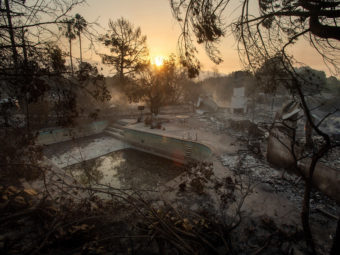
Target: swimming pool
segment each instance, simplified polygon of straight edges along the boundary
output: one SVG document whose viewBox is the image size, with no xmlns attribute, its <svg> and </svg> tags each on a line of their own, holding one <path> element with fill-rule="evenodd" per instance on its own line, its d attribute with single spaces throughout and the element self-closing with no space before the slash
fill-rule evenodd
<svg viewBox="0 0 340 255">
<path fill-rule="evenodd" d="M 68 172 L 79 182 L 84 185 L 94 185 L 101 184 L 108 185 L 114 188 L 140 190 L 155 190 L 161 185 L 166 183 L 181 174 L 184 170 L 184 166 L 171 160 L 160 157 L 133 149 L 130 148 L 117 151 L 101 156 L 97 158 L 81 162 L 64 168 Z"/>
</svg>

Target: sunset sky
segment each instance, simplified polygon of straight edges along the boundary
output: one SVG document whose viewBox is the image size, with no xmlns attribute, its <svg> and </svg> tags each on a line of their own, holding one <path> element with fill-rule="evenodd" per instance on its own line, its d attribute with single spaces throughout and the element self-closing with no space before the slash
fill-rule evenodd
<svg viewBox="0 0 340 255">
<path fill-rule="evenodd" d="M 179 25 L 172 15 L 169 0 L 87 0 L 87 4 L 80 6 L 73 10 L 74 13 L 79 13 L 89 21 L 97 21 L 103 29 L 99 32 L 104 33 L 108 28 L 108 23 L 109 19 L 117 19 L 121 17 L 126 18 L 136 26 L 140 26 L 143 34 L 147 36 L 147 42 L 150 52 L 151 59 L 157 56 L 163 56 L 165 57 L 171 53 L 177 53 L 177 42 L 180 31 Z M 233 71 L 242 69 L 238 54 L 236 44 L 232 35 L 221 42 L 220 49 L 224 61 L 216 67 L 219 72 L 227 74 Z M 294 47 L 293 52 L 297 59 L 313 68 L 324 71 L 328 73 L 326 68 L 318 54 L 304 41 L 299 41 Z M 208 71 L 212 71 L 217 65 L 211 62 L 204 52 L 203 48 L 200 48 L 199 58 L 202 64 L 202 70 Z M 100 61 L 99 57 L 88 53 L 84 55 L 93 61 Z M 96 50 L 101 51 L 100 46 Z M 75 57 L 77 53 L 75 49 Z"/>
</svg>

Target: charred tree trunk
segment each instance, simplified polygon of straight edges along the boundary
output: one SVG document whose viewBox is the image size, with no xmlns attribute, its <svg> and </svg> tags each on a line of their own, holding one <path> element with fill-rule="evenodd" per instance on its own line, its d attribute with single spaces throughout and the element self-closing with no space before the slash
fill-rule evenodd
<svg viewBox="0 0 340 255">
<path fill-rule="evenodd" d="M 312 128 L 310 123 L 307 119 L 306 121 L 305 128 L 305 140 L 306 144 L 305 145 L 307 149 L 312 149 L 313 147 L 312 130 Z"/>
<path fill-rule="evenodd" d="M 79 40 L 80 54 L 80 65 L 82 62 L 82 47 L 81 34 L 80 33 L 78 34 Z"/>
<path fill-rule="evenodd" d="M 124 60 L 125 52 L 122 48 L 121 50 L 120 64 L 119 67 L 119 76 L 120 82 L 123 84 L 121 85 L 125 85 L 124 82 Z"/>
<path fill-rule="evenodd" d="M 310 211 L 310 195 L 312 187 L 312 182 L 313 176 L 318 160 L 322 158 L 329 150 L 331 147 L 330 137 L 319 129 L 317 125 L 314 124 L 312 115 L 306 101 L 300 85 L 298 81 L 293 78 L 293 83 L 298 93 L 304 113 L 311 128 L 313 130 L 319 135 L 323 137 L 324 141 L 323 145 L 321 147 L 317 148 L 313 152 L 312 160 L 309 168 L 309 172 L 307 176 L 305 176 L 305 187 L 303 203 L 302 209 L 301 216 L 302 223 L 307 245 L 311 248 L 313 254 L 316 254 L 315 245 L 312 237 L 312 233 L 310 227 L 309 217 Z"/>
<path fill-rule="evenodd" d="M 301 219 L 304 233 L 307 245 L 311 250 L 313 254 L 316 254 L 315 245 L 313 240 L 312 233 L 310 227 L 309 217 L 310 211 L 310 196 L 312 184 L 312 181 L 308 176 L 305 180 L 305 187 L 304 191 L 303 204 L 301 214 Z"/>
<path fill-rule="evenodd" d="M 73 40 L 69 39 L 69 51 L 70 49 L 69 55 L 70 59 L 71 71 L 73 77 L 74 74 L 73 64 L 72 55 L 72 41 Z"/>
</svg>

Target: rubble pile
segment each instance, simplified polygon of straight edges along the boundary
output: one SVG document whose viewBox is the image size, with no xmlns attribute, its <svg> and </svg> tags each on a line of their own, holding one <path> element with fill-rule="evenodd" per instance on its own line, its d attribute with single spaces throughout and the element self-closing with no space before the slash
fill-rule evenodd
<svg viewBox="0 0 340 255">
<path fill-rule="evenodd" d="M 205 115 L 201 115 L 196 117 L 199 121 L 207 123 L 206 124 L 204 128 L 205 131 L 210 132 L 217 135 L 224 133 L 224 130 L 225 132 L 227 126 L 225 122 L 222 120 L 220 120 L 212 116 Z"/>
<path fill-rule="evenodd" d="M 220 157 L 222 164 L 227 167 L 236 174 L 239 174 L 248 176 L 252 182 L 257 184 L 266 191 L 280 193 L 287 197 L 289 200 L 294 202 L 300 210 L 304 192 L 304 182 L 298 177 L 274 168 L 269 165 L 264 161 L 249 153 L 250 152 L 243 151 L 236 155 L 229 155 L 227 154 Z M 339 206 L 337 206 L 335 202 L 317 190 L 312 191 L 311 204 L 311 209 L 319 209 L 321 208 L 329 212 L 334 215 L 337 215 L 337 211 L 339 211 Z"/>
<path fill-rule="evenodd" d="M 265 128 L 261 127 L 257 124 L 247 119 L 238 119 L 236 120 L 232 118 L 226 118 L 217 114 L 206 114 L 195 117 L 199 120 L 206 123 L 205 130 L 217 135 L 221 134 L 226 133 L 234 137 L 242 138 L 247 137 L 254 139 L 254 138 L 258 139 L 262 139 L 265 135 Z"/>
<path fill-rule="evenodd" d="M 239 246 L 236 254 L 307 254 L 308 252 L 305 246 L 302 231 L 297 226 L 289 225 L 278 225 L 270 218 L 263 216 L 258 218 L 245 218 L 239 230 L 242 234 L 237 237 L 241 238 L 238 240 Z"/>
</svg>

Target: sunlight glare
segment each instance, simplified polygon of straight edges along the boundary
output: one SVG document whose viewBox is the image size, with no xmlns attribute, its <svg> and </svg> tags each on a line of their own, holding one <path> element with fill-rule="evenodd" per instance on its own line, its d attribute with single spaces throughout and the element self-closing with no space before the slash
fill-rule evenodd
<svg viewBox="0 0 340 255">
<path fill-rule="evenodd" d="M 163 65 L 164 61 L 164 58 L 161 56 L 156 56 L 154 59 L 154 64 L 159 67 Z"/>
</svg>

